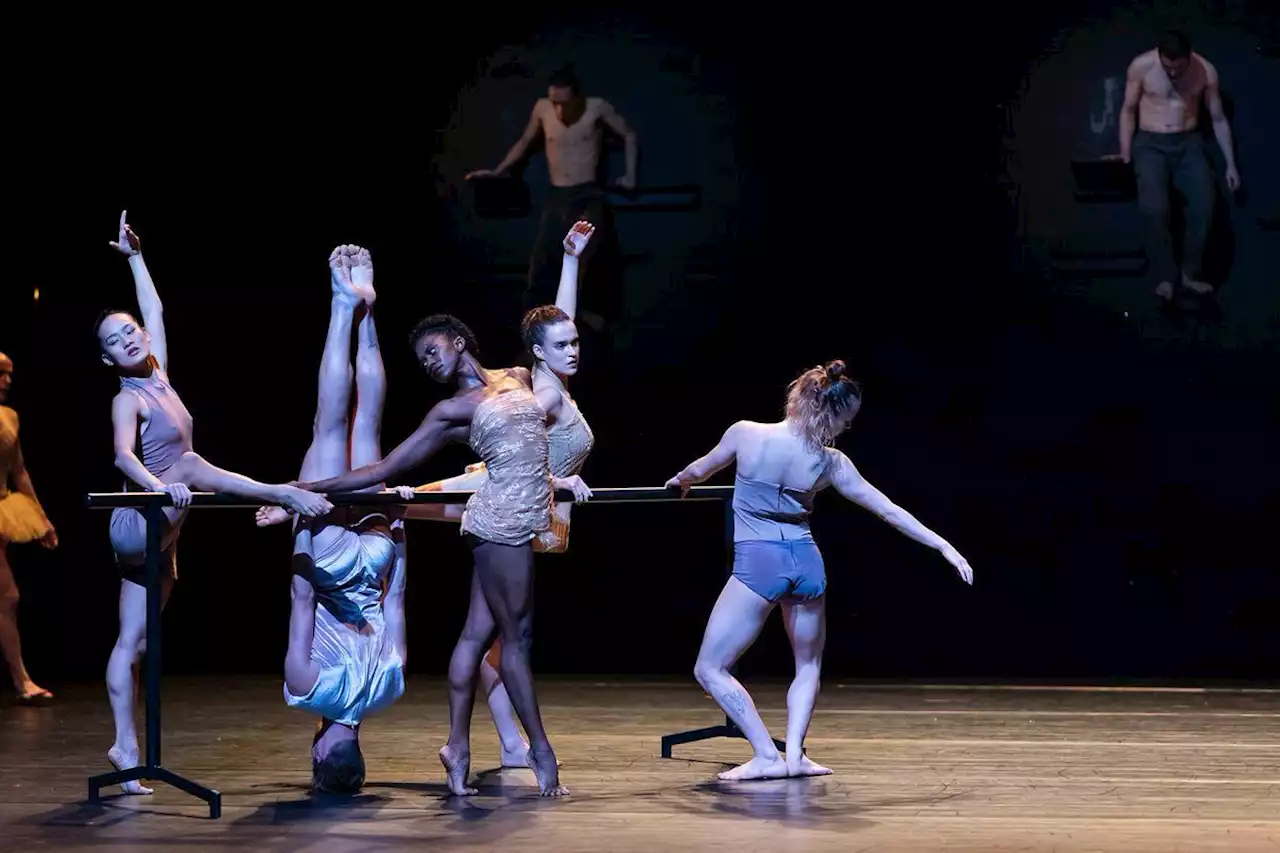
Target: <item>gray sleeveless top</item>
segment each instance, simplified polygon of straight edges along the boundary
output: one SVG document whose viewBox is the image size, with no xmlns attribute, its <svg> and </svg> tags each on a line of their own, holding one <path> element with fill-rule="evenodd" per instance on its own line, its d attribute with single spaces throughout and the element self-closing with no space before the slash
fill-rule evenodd
<svg viewBox="0 0 1280 853">
<path fill-rule="evenodd" d="M 738 475 L 735 479 L 732 507 L 734 516 L 734 541 L 758 540 L 783 541 L 812 540 L 808 519 L 812 511 L 813 490 L 788 489 L 780 485 L 751 479 Z"/>
<path fill-rule="evenodd" d="M 140 430 L 140 458 L 145 468 L 154 476 L 161 477 L 175 464 L 184 452 L 192 451 L 192 417 L 162 371 L 155 369 L 150 377 L 144 378 L 125 376 L 120 377 L 121 386 L 138 394 L 148 405 L 151 414 L 144 429 Z"/>
</svg>

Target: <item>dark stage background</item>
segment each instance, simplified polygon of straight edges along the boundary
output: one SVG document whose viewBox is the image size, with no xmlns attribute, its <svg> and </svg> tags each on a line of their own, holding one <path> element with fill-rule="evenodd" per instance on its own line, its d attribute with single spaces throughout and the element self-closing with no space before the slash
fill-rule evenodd
<svg viewBox="0 0 1280 853">
<path fill-rule="evenodd" d="M 462 172 L 495 164 L 519 133 L 550 69 L 573 58 L 589 94 L 606 96 L 639 132 L 642 184 L 700 184 L 702 207 L 679 213 L 619 212 L 629 311 L 608 369 L 573 387 L 598 437 L 584 476 L 592 485 L 657 485 L 714 442 L 734 419 L 777 417 L 787 382 L 802 368 L 839 356 L 867 383 L 864 410 L 842 445 L 866 476 L 970 557 L 977 583 L 966 589 L 938 556 L 829 493 L 814 521 L 830 575 L 827 677 L 1271 678 L 1280 664 L 1276 435 L 1280 420 L 1276 236 L 1255 223 L 1277 207 L 1275 94 L 1275 60 L 1262 57 L 1252 7 L 1174 8 L 1204 37 L 1234 99 L 1241 171 L 1251 195 L 1226 209 L 1236 248 L 1220 316 L 1160 314 L 1142 280 L 1056 270 L 1050 252 L 1071 210 L 1069 158 L 1107 153 L 1087 114 L 1131 56 L 1152 46 L 1164 12 L 1019 11 L 1016 35 L 963 11 L 871 10 L 840 27 L 806 14 L 690 23 L 686 16 L 558 18 L 528 12 L 491 22 L 437 20 L 420 32 L 346 21 L 329 33 L 204 34 L 124 43 L 62 37 L 28 67 L 41 86 L 20 88 L 20 156 L 10 161 L 11 215 L 0 344 L 17 362 L 13 396 L 35 485 L 63 540 L 57 553 L 13 546 L 28 664 L 41 683 L 100 676 L 114 638 L 117 583 L 106 534 L 108 515 L 83 509 L 84 492 L 120 488 L 111 463 L 109 405 L 118 383 L 98 361 L 90 323 L 103 306 L 134 306 L 127 264 L 106 246 L 127 206 L 166 306 L 174 382 L 196 419 L 196 449 L 213 462 L 268 481 L 293 479 L 308 441 L 328 302 L 327 253 L 341 241 L 373 250 L 389 385 L 383 449 L 405 437 L 440 393 L 415 367 L 404 336 L 422 314 L 450 310 L 475 326 L 489 365 L 515 356 L 519 279 L 547 178 L 540 153 L 526 168 L 536 214 L 512 220 L 478 219 Z M 697 505 L 591 506 L 575 510 L 572 553 L 539 560 L 535 669 L 539 672 L 688 673 L 725 570 L 719 508 Z M 254 529 L 250 511 L 195 511 L 181 539 L 180 581 L 165 617 L 167 671 L 279 672 L 286 642 L 288 534 Z M 462 622 L 470 564 L 455 527 L 416 522 L 410 531 L 409 611 L 413 672 L 440 675 Z M 774 624 L 742 663 L 747 674 L 785 674 L 791 662 L 782 631 Z M 473 460 L 459 447 L 429 462 L 415 483 L 448 475 Z M 1039 72 L 1076 100 L 1036 85 Z"/>
</svg>

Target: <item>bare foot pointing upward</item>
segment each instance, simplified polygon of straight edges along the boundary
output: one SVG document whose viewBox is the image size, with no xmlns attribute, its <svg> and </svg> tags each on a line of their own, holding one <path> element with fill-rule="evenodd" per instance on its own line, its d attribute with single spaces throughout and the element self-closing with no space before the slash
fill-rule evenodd
<svg viewBox="0 0 1280 853">
<path fill-rule="evenodd" d="M 350 279 L 354 289 L 364 302 L 367 307 L 372 307 L 376 298 L 373 283 L 374 276 L 371 256 L 368 250 L 358 246 L 345 246 L 350 252 Z"/>
<path fill-rule="evenodd" d="M 349 251 L 350 247 L 343 245 L 335 248 L 331 254 L 329 261 L 331 273 L 331 284 L 333 292 L 335 298 L 347 303 L 353 307 L 360 304 L 363 300 L 363 296 L 352 280 L 352 258 Z"/>
</svg>

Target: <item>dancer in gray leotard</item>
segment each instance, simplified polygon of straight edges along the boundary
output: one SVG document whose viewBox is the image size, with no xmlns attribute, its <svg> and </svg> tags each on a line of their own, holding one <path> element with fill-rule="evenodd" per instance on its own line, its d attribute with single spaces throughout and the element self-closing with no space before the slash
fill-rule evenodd
<svg viewBox="0 0 1280 853">
<path fill-rule="evenodd" d="M 880 516 L 908 536 L 938 550 L 967 584 L 973 581 L 969 564 L 952 546 L 862 479 L 846 455 L 829 446 L 851 423 L 860 408 L 861 389 L 845 375 L 843 361 L 809 369 L 790 385 L 784 421 L 768 424 L 742 421 L 732 425 L 712 451 L 689 465 L 665 484 L 687 494 L 688 488 L 736 462 L 733 508 L 735 523 L 734 571 L 712 611 L 695 667 L 696 678 L 746 736 L 756 754 L 749 762 L 719 775 L 722 780 L 741 780 L 830 774 L 805 756 L 802 748 L 817 696 L 825 631 L 825 568 L 807 523 L 815 494 L 828 486 Z M 757 637 L 771 611 L 779 602 L 795 657 L 796 675 L 789 690 L 785 757 L 780 756 L 750 697 L 729 669 Z"/>
<path fill-rule="evenodd" d="M 162 607 L 176 578 L 176 542 L 191 501 L 191 489 L 230 493 L 269 504 L 282 504 L 309 518 L 333 509 L 328 500 L 292 486 L 263 484 L 212 465 L 192 451 L 192 418 L 169 382 L 166 328 L 160 299 L 142 256 L 140 241 L 121 213 L 119 239 L 109 245 L 128 257 L 145 328 L 130 312 L 115 310 L 102 311 L 94 325 L 103 363 L 116 370 L 121 387 L 112 404 L 115 463 L 130 485 L 170 494 L 174 506 L 165 507 L 162 546 L 166 563 L 162 591 Z M 145 519 L 137 509 L 116 509 L 111 516 L 110 537 L 122 575 L 119 609 L 120 633 L 109 659 L 106 676 L 117 736 L 107 756 L 117 770 L 137 766 L 138 751 L 133 713 L 136 688 L 136 663 L 144 648 L 146 621 L 146 591 L 140 574 L 145 563 Z M 148 794 L 152 791 L 135 781 L 122 786 L 127 793 Z"/>
</svg>

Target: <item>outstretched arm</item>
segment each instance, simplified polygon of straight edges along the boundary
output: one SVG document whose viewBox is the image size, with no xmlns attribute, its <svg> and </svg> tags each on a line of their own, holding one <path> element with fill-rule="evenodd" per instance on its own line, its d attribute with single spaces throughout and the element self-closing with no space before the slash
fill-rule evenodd
<svg viewBox="0 0 1280 853">
<path fill-rule="evenodd" d="M 334 493 L 357 491 L 373 485 L 398 479 L 424 462 L 451 441 L 464 440 L 469 430 L 469 419 L 465 420 L 453 400 L 446 400 L 433 407 L 418 429 L 385 457 L 377 462 L 329 479 L 298 485 L 313 492 Z"/>
<path fill-rule="evenodd" d="M 111 246 L 127 256 L 135 284 L 136 297 L 144 326 L 150 337 L 151 352 L 161 370 L 168 373 L 167 340 L 163 317 L 163 307 L 156 288 L 142 255 L 140 241 L 127 222 L 127 211 L 122 211 L 118 242 L 110 242 Z"/>
<path fill-rule="evenodd" d="M 687 494 L 690 487 L 709 478 L 735 461 L 738 441 L 743 429 L 744 422 L 738 422 L 731 426 L 723 435 L 720 441 L 710 452 L 691 463 L 665 484 L 666 488 L 677 488 L 681 490 L 682 496 Z"/>
<path fill-rule="evenodd" d="M 496 168 L 492 170 L 484 169 L 472 171 L 464 177 L 468 180 L 478 177 L 492 177 L 500 175 L 524 157 L 530 145 L 536 137 L 541 127 L 539 112 L 540 102 L 537 102 L 532 110 L 529 122 L 521 136 Z"/>
<path fill-rule="evenodd" d="M 897 505 L 878 489 L 863 478 L 849 458 L 838 450 L 828 449 L 829 463 L 827 476 L 830 482 L 843 497 L 869 510 L 910 538 L 937 550 L 952 564 L 966 583 L 972 583 L 972 571 L 965 560 L 947 541 L 925 526 L 907 511 Z"/>
<path fill-rule="evenodd" d="M 625 173 L 619 184 L 628 189 L 634 189 L 636 182 L 638 154 L 638 144 L 635 132 L 613 106 L 606 101 L 601 104 L 601 120 L 613 131 L 623 137 L 625 157 Z"/>
</svg>

